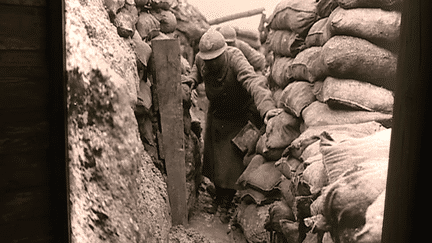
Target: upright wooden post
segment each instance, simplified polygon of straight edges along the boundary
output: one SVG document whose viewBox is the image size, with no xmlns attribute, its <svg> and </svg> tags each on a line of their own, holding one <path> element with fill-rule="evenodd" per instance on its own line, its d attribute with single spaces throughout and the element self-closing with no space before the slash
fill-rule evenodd
<svg viewBox="0 0 432 243">
<path fill-rule="evenodd" d="M 400 48 L 398 59 L 398 70 L 393 116 L 393 121 L 388 172 L 383 227 L 382 242 L 389 243 L 396 243 L 413 242 L 430 236 L 430 220 L 431 215 L 429 198 L 431 171 L 430 169 L 431 153 L 430 139 L 432 135 L 431 116 L 432 109 L 430 103 L 432 71 L 431 67 L 432 59 L 431 53 L 432 49 L 432 39 L 430 33 L 430 13 L 432 6 L 431 1 L 421 0 L 403 1 L 402 14 Z"/>
<path fill-rule="evenodd" d="M 182 101 L 180 50 L 180 42 L 176 39 L 160 39 L 158 40 L 152 40 L 152 46 L 153 52 L 152 65 L 153 77 L 156 88 L 156 94 L 158 98 L 158 102 L 160 117 L 161 130 L 163 141 L 158 141 L 163 143 L 164 151 L 165 164 L 167 172 L 167 180 L 168 192 L 171 209 L 173 225 L 187 225 L 187 214 L 185 162 L 184 139 L 183 112 Z"/>
</svg>

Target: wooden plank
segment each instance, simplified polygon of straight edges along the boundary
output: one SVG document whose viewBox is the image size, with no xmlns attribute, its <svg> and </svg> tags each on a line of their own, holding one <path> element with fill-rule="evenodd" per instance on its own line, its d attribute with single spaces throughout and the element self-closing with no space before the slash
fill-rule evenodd
<svg viewBox="0 0 432 243">
<path fill-rule="evenodd" d="M 430 65 L 432 61 L 431 52 L 430 17 L 432 6 L 430 1 L 413 0 L 403 2 L 401 26 L 401 46 L 398 57 L 397 84 L 395 92 L 392 133 L 390 151 L 383 224 L 382 242 L 388 243 L 411 242 L 415 239 L 424 239 L 429 236 L 430 223 L 425 223 L 424 219 L 430 218 L 430 204 L 426 194 L 430 189 L 430 139 L 432 135 L 431 116 L 432 109 L 430 103 L 432 71 Z"/>
<path fill-rule="evenodd" d="M 29 67 L 27 66 L 36 67 L 46 67 L 47 63 L 46 56 L 44 51 L 24 51 L 18 50 L 20 51 L 12 50 L 0 50 L 0 67 Z"/>
<path fill-rule="evenodd" d="M 45 217 L 43 218 L 36 218 L 29 220 L 25 220 L 17 221 L 2 225 L 0 225 L 0 232 L 2 236 L 2 242 L 30 243 L 39 242 L 37 243 L 50 242 L 59 242 L 52 239 L 54 234 L 52 229 L 56 222 L 51 221 L 49 218 Z"/>
<path fill-rule="evenodd" d="M 47 107 L 42 107 L 38 108 L 34 108 L 10 109 L 6 109 L 0 110 L 0 117 L 3 119 L 0 119 L 0 127 L 3 127 L 8 125 L 11 124 L 27 122 L 28 123 L 43 120 L 48 120 L 49 116 L 48 115 L 48 111 Z"/>
<path fill-rule="evenodd" d="M 49 126 L 48 121 L 38 121 L 40 122 L 28 123 L 17 123 L 16 125 L 10 124 L 4 127 L 0 131 L 0 154 L 5 154 L 24 153 L 37 150 L 44 150 L 48 148 L 49 142 Z"/>
<path fill-rule="evenodd" d="M 46 29 L 46 12 L 45 8 L 35 8 L 35 7 L 0 5 L 0 50 L 18 49 L 21 50 L 34 50 L 45 49 Z"/>
<path fill-rule="evenodd" d="M 23 77 L 42 78 L 46 78 L 49 76 L 49 72 L 48 67 L 44 66 L 30 67 L 32 66 L 9 67 L 11 66 L 5 67 L 1 67 L 0 65 L 0 72 L 2 75 L 2 77 Z"/>
<path fill-rule="evenodd" d="M 28 153 L 20 154 L 4 155 L 0 155 L 0 192 L 5 192 L 13 190 L 17 190 L 29 187 L 34 187 L 46 185 L 48 184 L 48 178 L 47 176 L 48 172 L 46 150 L 41 150 Z"/>
<path fill-rule="evenodd" d="M 42 187 L 35 187 L 17 191 L 13 191 L 8 193 L 3 193 L 0 202 L 0 224 L 11 223 L 15 221 L 36 218 L 45 217 L 49 216 L 50 206 L 50 194 L 47 185 Z"/>
<path fill-rule="evenodd" d="M 38 79 L 16 78 L 0 78 L 0 88 L 4 93 L 0 97 L 0 109 L 28 108 L 41 107 L 45 107 L 48 103 L 49 97 L 48 92 L 49 90 L 48 79 Z"/>
<path fill-rule="evenodd" d="M 253 16 L 259 14 L 260 14 L 266 9 L 263 7 L 255 9 L 254 9 L 242 12 L 229 15 L 214 19 L 208 21 L 209 24 L 211 25 L 215 25 L 220 24 L 225 22 L 234 20 L 247 17 Z"/>
<path fill-rule="evenodd" d="M 42 6 L 46 6 L 46 0 L 0 0 L 0 4 L 20 5 L 31 6 L 35 6 L 39 7 Z"/>
<path fill-rule="evenodd" d="M 158 100 L 161 126 L 165 156 L 165 162 L 167 173 L 167 182 L 169 198 L 172 214 L 172 221 L 173 225 L 187 225 L 187 212 L 185 162 L 184 139 L 183 116 L 182 98 L 180 60 L 180 42 L 176 39 L 166 39 L 162 40 L 152 40 L 153 58 L 153 75 L 155 83 Z"/>
</svg>

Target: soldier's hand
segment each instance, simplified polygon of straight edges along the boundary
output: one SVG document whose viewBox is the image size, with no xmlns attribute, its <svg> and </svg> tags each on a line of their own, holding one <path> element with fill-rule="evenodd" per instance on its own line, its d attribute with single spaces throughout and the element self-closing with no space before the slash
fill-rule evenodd
<svg viewBox="0 0 432 243">
<path fill-rule="evenodd" d="M 284 111 L 282 108 L 274 108 L 276 109 L 272 109 L 267 112 L 264 119 L 264 123 L 267 124 L 268 121 L 273 117 L 278 115 Z"/>
</svg>

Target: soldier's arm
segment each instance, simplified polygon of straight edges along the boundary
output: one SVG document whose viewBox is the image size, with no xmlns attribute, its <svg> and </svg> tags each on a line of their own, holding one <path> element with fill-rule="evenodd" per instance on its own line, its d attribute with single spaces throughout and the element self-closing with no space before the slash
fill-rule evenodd
<svg viewBox="0 0 432 243">
<path fill-rule="evenodd" d="M 237 76 L 237 80 L 242 83 L 242 84 L 251 95 L 253 98 L 261 117 L 265 117 L 266 114 L 269 110 L 276 109 L 275 103 L 272 97 L 271 91 L 269 90 L 268 85 L 267 78 L 262 75 L 257 74 L 254 69 L 251 65 L 247 60 L 240 50 L 233 48 L 227 51 L 233 52 L 230 58 L 230 62 L 233 67 L 235 72 Z"/>
</svg>

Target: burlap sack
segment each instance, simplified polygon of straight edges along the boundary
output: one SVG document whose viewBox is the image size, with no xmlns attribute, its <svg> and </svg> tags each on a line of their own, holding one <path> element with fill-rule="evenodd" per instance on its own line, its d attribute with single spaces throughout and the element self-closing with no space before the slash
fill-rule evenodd
<svg viewBox="0 0 432 243">
<path fill-rule="evenodd" d="M 354 139 L 335 140 L 329 135 L 322 134 L 321 139 L 321 149 L 329 180 L 329 185 L 325 189 L 323 193 L 324 199 L 323 204 L 323 215 L 330 224 L 333 229 L 337 229 L 335 233 L 335 237 L 343 237 L 346 232 L 358 231 L 363 225 L 365 221 L 365 214 L 367 209 L 386 188 L 388 161 L 391 133 L 391 129 L 387 129 L 371 136 Z M 348 240 L 352 240 L 353 234 L 348 234 Z"/>
<path fill-rule="evenodd" d="M 324 62 L 327 66 L 329 71 L 329 76 L 340 78 L 353 79 L 371 83 L 375 85 L 383 87 L 390 90 L 394 90 L 395 86 L 397 63 L 397 56 L 391 52 L 383 48 L 377 46 L 366 40 L 360 38 L 349 36 L 332 36 L 324 45 L 321 52 Z"/>
<path fill-rule="evenodd" d="M 236 209 L 236 215 L 234 221 L 242 228 L 244 235 L 248 242 L 255 243 L 270 242 L 270 239 L 264 226 L 266 221 L 266 218 L 269 217 L 269 211 L 270 205 L 259 206 L 255 204 L 247 204 L 243 202 Z"/>
<path fill-rule="evenodd" d="M 310 47 L 298 53 L 298 54 L 294 59 L 292 63 L 289 67 L 289 79 L 300 80 L 306 80 L 310 82 L 313 82 L 321 80 L 328 76 L 328 70 L 327 66 L 324 62 L 323 58 L 321 54 L 322 47 Z"/>
<path fill-rule="evenodd" d="M 397 8 L 400 8 L 401 3 L 402 4 L 403 0 L 336 0 L 339 6 L 346 9 L 359 8 L 380 8 L 389 10 Z"/>
<path fill-rule="evenodd" d="M 339 6 L 337 0 L 319 0 L 317 4 L 317 14 L 322 18 L 328 17 L 335 8 Z"/>
<path fill-rule="evenodd" d="M 296 117 L 301 117 L 302 110 L 316 100 L 315 96 L 312 91 L 312 84 L 308 82 L 304 81 L 297 81 L 289 84 L 285 87 L 280 97 L 276 102 L 277 103 L 277 107 L 285 109 L 287 113 L 288 113 Z"/>
<path fill-rule="evenodd" d="M 299 126 L 300 122 L 299 119 L 285 112 L 283 112 L 278 115 L 270 119 L 267 124 L 266 129 L 266 137 L 265 144 L 267 148 L 272 149 L 280 149 L 278 148 L 284 149 L 295 139 L 300 135 Z"/>
<path fill-rule="evenodd" d="M 320 192 L 322 188 L 328 184 L 327 172 L 325 169 L 324 163 L 322 161 L 322 155 L 323 154 L 319 153 L 314 156 L 309 158 L 304 163 L 309 164 L 303 172 L 302 177 L 302 179 L 309 187 L 311 194 L 316 194 Z"/>
<path fill-rule="evenodd" d="M 156 18 L 160 23 L 160 31 L 163 33 L 168 34 L 173 32 L 176 30 L 177 22 L 175 15 L 170 11 L 164 10 L 160 10 L 162 11 L 153 11 L 151 12 L 153 16 L 157 17 Z"/>
<path fill-rule="evenodd" d="M 267 161 L 276 161 L 280 159 L 285 148 L 269 148 L 266 146 L 267 136 L 266 134 L 263 134 L 259 139 L 256 145 L 256 153 L 262 155 L 266 160 Z"/>
<path fill-rule="evenodd" d="M 295 59 L 291 57 L 284 57 L 278 56 L 274 58 L 274 62 L 272 66 L 270 74 L 271 80 L 275 83 L 276 83 L 279 88 L 284 89 L 289 83 L 294 81 L 289 79 L 289 67 L 293 61 Z"/>
<path fill-rule="evenodd" d="M 327 103 L 330 107 L 346 107 L 351 109 L 371 111 L 376 111 L 386 113 L 392 113 L 393 111 L 394 96 L 393 92 L 381 87 L 376 86 L 369 83 L 359 81 L 350 79 L 340 79 L 331 77 L 327 77 L 324 82 L 321 92 L 322 101 Z"/>
<path fill-rule="evenodd" d="M 298 34 L 305 34 L 315 21 L 318 17 L 316 6 L 317 4 L 315 0 L 283 0 L 278 3 L 275 8 L 272 14 L 269 18 L 269 24 L 270 28 L 277 30 L 291 30 Z"/>
<path fill-rule="evenodd" d="M 125 4 L 125 6 L 124 7 L 120 9 L 119 13 L 117 13 L 113 23 L 116 28 L 117 28 L 117 32 L 121 37 L 126 38 L 132 37 L 134 35 L 136 28 L 136 24 L 138 20 L 138 12 L 137 8 L 133 5 Z"/>
<path fill-rule="evenodd" d="M 328 28 L 332 36 L 337 35 L 342 35 L 353 36 L 365 39 L 379 46 L 385 47 L 391 45 L 397 45 L 400 35 L 401 13 L 396 11 L 387 11 L 377 8 L 364 8 L 344 9 L 339 7 L 330 14 L 328 21 Z"/>
<path fill-rule="evenodd" d="M 355 238 L 356 242 L 361 243 L 380 243 L 381 241 L 382 230 L 384 214 L 385 198 L 386 190 L 384 190 L 372 204 L 368 208 L 366 212 L 366 224 L 362 227 L 361 231 L 355 234 Z"/>
<path fill-rule="evenodd" d="M 299 52 L 305 48 L 304 39 L 294 32 L 289 30 L 271 30 L 268 35 L 267 42 L 269 46 L 269 50 L 273 51 L 275 55 L 290 57 L 295 57 Z"/>
<path fill-rule="evenodd" d="M 334 125 L 351 124 L 365 123 L 366 122 L 375 121 L 384 125 L 385 126 L 391 126 L 392 114 L 387 114 L 379 112 L 360 111 L 348 110 L 331 109 L 327 104 L 317 101 L 315 101 L 307 107 L 303 109 L 302 113 L 302 117 L 307 128 L 309 127 L 316 126 Z"/>
<path fill-rule="evenodd" d="M 329 29 L 328 26 L 328 17 L 321 19 L 314 23 L 308 32 L 307 36 L 305 38 L 305 42 L 306 48 L 308 48 L 314 46 L 322 46 L 331 38 L 331 34 Z"/>
<path fill-rule="evenodd" d="M 308 128 L 300 134 L 300 136 L 293 141 L 288 148 L 290 157 L 291 155 L 303 161 L 316 154 L 316 149 L 319 150 L 319 144 L 315 143 L 319 142 L 319 137 L 324 131 L 333 136 L 348 136 L 354 138 L 359 138 L 368 136 L 376 133 L 385 129 L 382 125 L 374 121 L 362 123 L 356 124 L 323 125 L 325 126 L 312 126 Z M 310 146 L 316 146 L 312 149 L 309 149 Z M 318 149 L 316 147 L 318 144 Z"/>
<path fill-rule="evenodd" d="M 160 23 L 152 14 L 144 12 L 140 12 L 136 26 L 136 28 L 142 39 L 146 39 L 149 35 L 153 36 L 157 36 L 157 34 L 160 30 Z"/>
</svg>

